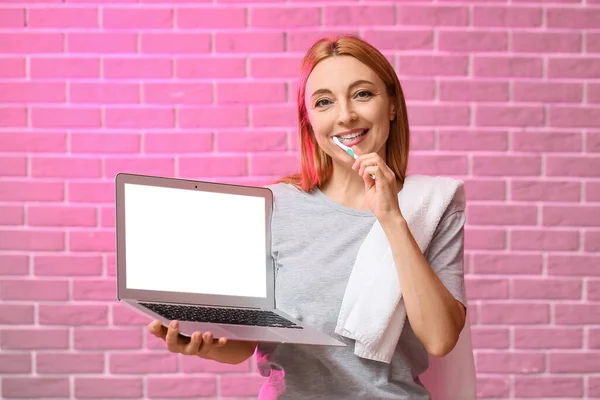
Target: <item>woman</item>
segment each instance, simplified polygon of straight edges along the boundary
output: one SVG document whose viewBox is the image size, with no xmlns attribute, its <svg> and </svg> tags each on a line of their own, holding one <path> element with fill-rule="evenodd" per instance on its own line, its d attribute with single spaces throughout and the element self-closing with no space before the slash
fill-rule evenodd
<svg viewBox="0 0 600 400">
<path fill-rule="evenodd" d="M 333 335 L 343 296 L 359 247 L 376 220 L 380 223 L 390 243 L 402 288 L 407 317 L 398 345 L 390 363 L 379 362 L 357 357 L 351 345 L 339 348 L 226 341 L 225 337 L 215 340 L 209 332 L 186 343 L 178 339 L 176 327 L 162 328 L 157 320 L 150 327 L 150 332 L 165 339 L 169 351 L 194 355 L 226 363 L 241 363 L 256 352 L 261 373 L 270 377 L 260 394 L 275 392 L 282 399 L 429 399 L 429 394 L 417 377 L 427 369 L 428 355 L 443 356 L 454 347 L 465 321 L 463 259 L 464 198 L 458 195 L 446 209 L 425 254 L 420 251 L 399 208 L 398 196 L 406 176 L 409 145 L 409 130 L 405 101 L 401 87 L 393 68 L 381 53 L 369 44 L 353 36 L 342 36 L 336 40 L 322 39 L 315 43 L 304 58 L 298 96 L 298 109 L 300 125 L 301 173 L 283 179 L 270 187 L 274 194 L 273 239 L 272 251 L 276 264 L 276 291 L 278 308 L 294 317 Z M 334 135 L 359 156 L 355 160 L 333 142 Z"/>
</svg>

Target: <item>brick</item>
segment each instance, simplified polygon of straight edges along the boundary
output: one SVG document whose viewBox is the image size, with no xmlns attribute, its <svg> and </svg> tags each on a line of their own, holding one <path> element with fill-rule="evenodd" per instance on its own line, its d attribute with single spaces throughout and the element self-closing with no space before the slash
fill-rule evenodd
<svg viewBox="0 0 600 400">
<path fill-rule="evenodd" d="M 45 251 L 63 251 L 65 248 L 65 233 L 63 232 L 42 230 L 6 230 L 0 231 L 0 250 L 4 250 Z"/>
<path fill-rule="evenodd" d="M 183 54 L 187 53 L 191 54 L 204 53 L 210 52 L 211 48 L 211 35 L 208 33 L 194 33 L 173 31 L 168 33 L 158 32 L 151 32 L 141 34 L 140 46 L 141 52 L 151 54 Z"/>
<path fill-rule="evenodd" d="M 149 316 L 145 315 L 133 310 L 129 307 L 121 304 L 114 304 L 112 307 L 112 324 L 118 326 L 140 326 L 147 330 L 147 326 L 152 320 Z"/>
<path fill-rule="evenodd" d="M 512 143 L 513 150 L 523 152 L 580 152 L 582 149 L 582 137 L 581 133 L 575 132 L 513 132 L 511 144 Z"/>
<path fill-rule="evenodd" d="M 470 108 L 466 105 L 455 106 L 453 105 L 429 105 L 425 106 L 417 105 L 408 106 L 408 115 L 412 125 L 417 126 L 468 126 L 470 123 Z"/>
<path fill-rule="evenodd" d="M 26 58 L 12 58 L 0 57 L 0 78 L 24 78 L 26 75 Z"/>
<path fill-rule="evenodd" d="M 551 398 L 580 397 L 583 395 L 583 379 L 580 377 L 528 377 L 516 376 L 514 384 L 515 396 L 521 398 Z"/>
<path fill-rule="evenodd" d="M 548 324 L 550 321 L 550 310 L 548 304 L 530 303 L 523 303 L 513 302 L 511 303 L 485 303 L 480 305 L 481 311 L 480 322 L 483 324 L 508 324 L 515 325 L 526 324 Z"/>
<path fill-rule="evenodd" d="M 473 162 L 472 166 L 473 174 L 480 176 L 539 176 L 541 173 L 541 157 L 537 156 L 517 156 L 473 155 Z"/>
<path fill-rule="evenodd" d="M 301 58 L 293 55 L 283 54 L 281 56 L 263 57 L 262 56 L 252 57 L 249 61 L 249 76 L 257 78 L 296 78 L 299 74 L 301 63 Z"/>
<path fill-rule="evenodd" d="M 211 79 L 234 78 L 242 78 L 246 76 L 246 62 L 244 58 L 230 57 L 197 57 L 193 58 L 175 58 L 175 77 L 183 79 Z"/>
<path fill-rule="evenodd" d="M 435 145 L 434 144 L 435 139 L 433 130 L 422 130 L 417 129 L 411 130 L 410 147 L 410 151 L 417 150 L 433 150 Z M 298 139 L 297 135 L 293 135 L 291 150 L 295 151 L 298 147 L 296 143 Z"/>
<path fill-rule="evenodd" d="M 468 73 L 468 67 L 469 61 L 467 56 L 453 55 L 406 55 L 400 54 L 398 57 L 398 66 L 397 70 L 399 76 L 410 75 L 419 75 L 430 76 L 434 75 L 445 76 L 466 76 Z M 403 85 L 404 80 L 400 81 Z"/>
<path fill-rule="evenodd" d="M 215 33 L 214 41 L 215 51 L 219 53 L 257 53 L 280 52 L 284 52 L 284 36 L 282 32 L 259 31 L 261 32 L 245 32 L 241 33 L 233 32 L 219 32 Z"/>
<path fill-rule="evenodd" d="M 552 127 L 572 127 L 583 128 L 600 127 L 600 121 L 597 117 L 600 112 L 600 107 L 587 107 L 583 108 L 580 106 L 577 107 L 573 106 L 553 106 L 549 108 L 548 125 Z"/>
<path fill-rule="evenodd" d="M 175 114 L 173 109 L 167 108 L 153 108 L 146 107 L 142 108 L 105 108 L 105 126 L 109 128 L 145 128 L 149 129 L 164 128 L 173 128 L 175 125 Z"/>
<path fill-rule="evenodd" d="M 476 366 L 478 373 L 500 373 L 511 374 L 509 373 L 526 374 L 545 372 L 545 355 L 537 353 L 486 353 L 478 352 L 476 356 Z"/>
<path fill-rule="evenodd" d="M 600 10 L 595 8 L 588 7 L 584 9 L 582 8 L 571 8 L 553 7 L 546 9 L 547 25 L 550 28 L 560 28 L 583 29 L 597 29 L 600 18 Z"/>
<path fill-rule="evenodd" d="M 7 254 L 0 254 L 0 275 L 27 275 L 29 272 L 29 256 L 25 255 Z"/>
<path fill-rule="evenodd" d="M 250 108 L 250 114 L 251 126 L 256 127 L 278 127 L 285 126 L 289 127 L 297 125 L 297 109 L 295 106 L 279 105 L 275 106 L 269 105 L 257 105 Z"/>
<path fill-rule="evenodd" d="M 100 210 L 100 225 L 101 227 L 105 227 L 114 228 L 116 225 L 116 211 L 114 206 L 111 206 L 107 207 L 102 207 Z"/>
<path fill-rule="evenodd" d="M 436 84 L 434 80 L 428 79 L 420 79 L 402 79 L 402 90 L 406 101 L 410 103 L 414 100 L 432 100 L 435 98 Z"/>
<path fill-rule="evenodd" d="M 217 384 L 216 377 L 172 377 L 167 378 L 157 377 L 150 377 L 147 382 L 148 388 L 148 398 L 194 398 L 201 397 L 216 396 L 217 392 Z"/>
<path fill-rule="evenodd" d="M 162 29 L 173 28 L 173 11 L 168 8 L 113 8 L 102 8 L 102 27 L 106 29 Z"/>
<path fill-rule="evenodd" d="M 581 328 L 571 328 L 561 327 L 560 329 L 552 328 L 529 328 L 515 327 L 514 334 L 514 347 L 518 349 L 538 349 L 543 350 L 550 349 L 578 349 L 583 347 L 583 332 Z"/>
<path fill-rule="evenodd" d="M 5 325 L 18 325 L 33 324 L 34 320 L 34 305 L 26 305 L 0 304 L 0 324 Z M 5 340 L 4 332 L 0 337 L 0 343 Z M 5 348 L 2 344 L 0 347 Z"/>
<path fill-rule="evenodd" d="M 509 345 L 509 330 L 506 328 L 493 328 L 477 326 L 472 328 L 472 343 L 474 349 L 508 349 Z"/>
<path fill-rule="evenodd" d="M 512 200 L 523 201 L 565 202 L 579 202 L 581 195 L 581 183 L 574 181 L 546 181 L 524 180 L 512 180 L 510 190 Z M 516 147 L 516 140 L 513 140 L 513 143 Z M 532 139 L 532 146 L 535 146 Z"/>
<path fill-rule="evenodd" d="M 512 253 L 508 254 L 498 253 L 490 253 L 486 254 L 473 254 L 472 272 L 478 275 L 486 274 L 501 275 L 516 275 L 525 274 L 538 275 L 542 273 L 543 263 L 543 259 L 541 255 L 523 254 L 518 254 Z"/>
<path fill-rule="evenodd" d="M 86 276 L 97 276 L 102 274 L 102 260 L 101 256 L 93 255 L 70 254 L 68 255 L 34 255 L 33 261 L 34 275 L 39 276 L 63 276 L 67 277 Z"/>
<path fill-rule="evenodd" d="M 101 125 L 101 112 L 99 108 L 65 107 L 40 107 L 30 109 L 31 121 L 32 128 L 65 128 L 69 129 L 88 128 L 99 128 Z"/>
<path fill-rule="evenodd" d="M 67 280 L 56 280 L 10 280 L 6 279 L 0 281 L 0 299 L 5 300 L 42 301 L 57 301 L 69 299 L 69 285 Z"/>
<path fill-rule="evenodd" d="M 513 99 L 516 101 L 535 102 L 576 103 L 581 103 L 583 99 L 583 85 L 580 83 L 556 83 L 552 82 L 548 83 L 534 82 L 514 82 L 513 91 Z"/>
<path fill-rule="evenodd" d="M 140 138 L 139 134 L 119 133 L 74 133 L 70 135 L 70 148 L 72 153 L 88 153 L 92 154 L 123 153 L 138 153 L 140 150 Z"/>
<path fill-rule="evenodd" d="M 505 279 L 494 279 L 482 278 L 466 277 L 465 281 L 467 296 L 468 294 L 469 299 L 504 299 L 508 298 L 508 281 Z"/>
<path fill-rule="evenodd" d="M 97 217 L 95 208 L 64 206 L 28 206 L 28 225 L 33 226 L 62 226 L 66 227 L 81 226 L 86 226 L 91 227 L 95 226 Z"/>
<path fill-rule="evenodd" d="M 70 82 L 69 87 L 69 98 L 71 102 L 86 104 L 104 104 L 108 103 L 115 104 L 134 104 L 140 102 L 140 85 L 136 83 L 105 82 Z"/>
<path fill-rule="evenodd" d="M 269 176 L 274 175 L 281 176 L 296 173 L 299 169 L 300 163 L 297 154 L 283 153 L 277 154 L 267 154 L 263 155 L 255 154 L 250 158 L 249 167 L 250 174 L 254 176 Z"/>
<path fill-rule="evenodd" d="M 222 363 L 197 357 L 180 357 L 180 370 L 184 373 L 220 373 L 246 373 L 251 372 L 251 359 L 235 365 Z M 163 341 L 161 348 L 164 348 L 165 346 Z"/>
<path fill-rule="evenodd" d="M 439 30 L 438 47 L 439 51 L 462 52 L 499 52 L 508 50 L 508 32 L 499 32 L 476 30 L 463 31 L 457 30 L 448 31 L 444 30 Z"/>
<path fill-rule="evenodd" d="M 600 256 L 592 255 L 562 255 L 550 254 L 548 260 L 548 274 L 556 276 L 596 276 L 600 275 Z"/>
<path fill-rule="evenodd" d="M 61 103 L 66 101 L 66 84 L 62 82 L 0 82 L 0 103 Z"/>
<path fill-rule="evenodd" d="M 600 300 L 600 280 L 589 280 L 587 283 L 587 292 L 585 297 L 587 300 L 596 301 Z"/>
<path fill-rule="evenodd" d="M 81 300 L 86 301 L 90 300 L 107 301 L 112 301 L 117 298 L 116 291 L 116 281 L 113 279 L 106 278 L 99 280 L 74 280 L 72 284 L 72 300 Z"/>
<path fill-rule="evenodd" d="M 46 132 L 42 133 L 28 132 L 6 132 L 0 134 L 0 147 L 3 152 L 20 152 L 27 153 L 46 152 L 59 153 L 66 152 L 67 135 L 64 133 Z"/>
<path fill-rule="evenodd" d="M 480 229 L 468 227 L 465 231 L 465 249 L 470 250 L 501 250 L 506 248 L 506 233 L 504 230 L 492 229 Z"/>
<path fill-rule="evenodd" d="M 234 105 L 231 106 L 183 108 L 177 110 L 178 116 L 179 127 L 184 128 L 208 128 L 212 129 L 219 128 L 225 128 L 246 127 L 248 124 L 248 112 L 247 108 L 243 106 Z"/>
<path fill-rule="evenodd" d="M 480 377 L 477 377 L 477 398 L 508 398 L 510 395 L 509 378 Z"/>
<path fill-rule="evenodd" d="M 242 28 L 246 27 L 246 9 L 241 7 L 236 7 L 230 6 L 225 8 L 209 7 L 196 8 L 184 7 L 175 9 L 176 21 L 176 27 L 187 29 L 191 28 L 212 29 L 223 29 Z"/>
<path fill-rule="evenodd" d="M 27 18 L 27 27 L 32 28 L 55 28 L 59 29 L 82 28 L 99 28 L 99 22 L 98 9 L 92 8 L 29 8 Z"/>
<path fill-rule="evenodd" d="M 32 370 L 32 363 L 31 354 L 0 354 L 0 373 L 4 375 L 7 374 L 31 374 Z"/>
<path fill-rule="evenodd" d="M 587 152 L 591 152 L 600 153 L 600 132 L 586 132 L 585 141 L 585 149 Z"/>
<path fill-rule="evenodd" d="M 478 179 L 465 179 L 464 184 L 467 198 L 467 202 L 474 200 L 497 200 L 501 201 L 507 199 L 506 185 L 504 181 L 498 180 L 485 180 L 477 178 Z"/>
<path fill-rule="evenodd" d="M 595 324 L 600 323 L 600 305 L 596 304 L 559 303 L 555 305 L 554 311 L 556 324 L 572 325 Z"/>
<path fill-rule="evenodd" d="M 211 155 L 204 157 L 183 157 L 178 159 L 179 167 L 179 175 L 182 177 L 207 177 L 236 176 L 247 175 L 247 160 L 245 156 L 220 156 L 216 157 Z"/>
<path fill-rule="evenodd" d="M 416 25 L 438 27 L 436 26 L 464 26 L 469 24 L 469 11 L 467 7 L 463 6 L 429 5 L 422 6 L 416 5 L 398 4 L 397 9 L 397 13 L 396 24 L 403 26 Z"/>
<path fill-rule="evenodd" d="M 130 398 L 134 399 L 144 397 L 143 390 L 143 383 L 142 378 L 121 378 L 111 377 L 103 378 L 97 377 L 91 378 L 78 376 L 74 378 L 74 394 L 76 398 L 81 399 L 123 398 Z"/>
<path fill-rule="evenodd" d="M 596 206 L 580 205 L 576 208 L 565 206 L 560 206 L 544 206 L 542 210 L 542 224 L 545 226 L 574 226 L 578 227 L 589 226 L 591 227 L 600 226 L 600 206 Z"/>
<path fill-rule="evenodd" d="M 100 78 L 100 58 L 40 58 L 32 57 L 30 61 L 30 76 L 33 78 L 66 78 L 70 79 L 89 78 Z"/>
<path fill-rule="evenodd" d="M 2 8 L 0 11 L 0 28 L 24 28 L 26 25 L 26 10 L 17 8 Z"/>
<path fill-rule="evenodd" d="M 8 226 L 9 225 L 13 226 L 16 225 L 24 225 L 25 221 L 25 208 L 22 206 L 0 206 L 0 225 Z M 0 269 L 2 266 L 0 264 Z"/>
<path fill-rule="evenodd" d="M 111 79 L 169 79 L 173 77 L 173 61 L 167 58 L 139 57 L 137 58 L 106 58 L 102 59 L 103 78 Z"/>
<path fill-rule="evenodd" d="M 473 25 L 477 27 L 540 27 L 542 24 L 542 8 L 540 7 L 488 6 L 476 6 L 473 10 Z"/>
<path fill-rule="evenodd" d="M 115 234 L 114 230 L 106 231 L 86 231 L 82 230 L 80 231 L 71 231 L 69 235 L 69 249 L 74 252 L 81 251 L 88 252 L 86 251 L 101 252 L 111 252 L 115 251 Z"/>
<path fill-rule="evenodd" d="M 548 30 L 541 32 L 517 31 L 511 31 L 511 47 L 514 52 L 537 53 L 549 53 L 553 54 L 560 53 L 579 53 L 582 49 L 582 34 L 579 32 L 553 32 Z"/>
<path fill-rule="evenodd" d="M 42 398 L 46 399 L 57 398 L 64 398 L 70 396 L 69 378 L 53 378 L 29 377 L 9 378 L 7 377 L 2 379 L 2 398 Z"/>
<path fill-rule="evenodd" d="M 365 29 L 362 38 L 377 48 L 381 51 L 389 50 L 398 51 L 421 50 L 434 50 L 434 37 L 432 29 L 415 29 L 397 30 L 378 28 L 376 29 Z"/>
<path fill-rule="evenodd" d="M 591 53 L 596 53 L 600 52 L 600 43 L 598 39 L 600 38 L 600 34 L 592 31 L 587 31 L 586 33 L 585 31 L 586 45 L 586 52 Z"/>
<path fill-rule="evenodd" d="M 105 167 L 104 176 L 108 178 L 113 179 L 120 172 L 126 173 L 161 176 L 173 176 L 175 172 L 175 160 L 173 155 L 167 156 L 146 157 L 111 158 L 105 160 Z"/>
<path fill-rule="evenodd" d="M 111 374 L 160 373 L 172 373 L 177 372 L 177 357 L 173 354 L 169 353 L 163 354 L 156 354 L 109 354 L 109 369 Z"/>
<path fill-rule="evenodd" d="M 0 110 L 0 127 L 8 127 L 12 128 L 21 127 L 25 127 L 28 125 L 27 116 L 27 109 L 23 107 L 19 106 L 11 107 L 3 106 Z"/>
<path fill-rule="evenodd" d="M 210 152 L 213 148 L 213 135 L 209 133 L 146 133 L 143 138 L 143 151 L 147 153 L 164 153 L 168 154 L 177 153 L 189 153 Z"/>
<path fill-rule="evenodd" d="M 553 279 L 545 277 L 543 278 L 514 279 L 511 283 L 511 297 L 515 299 L 546 299 L 550 300 L 565 299 L 572 299 L 576 300 L 582 298 L 582 281 L 578 279 L 575 280 Z"/>
<path fill-rule="evenodd" d="M 137 53 L 137 33 L 133 32 L 114 32 L 110 31 L 94 32 L 74 32 L 66 31 L 66 50 L 68 53 L 87 54 L 92 54 L 96 55 L 101 54 L 130 53 Z"/>
<path fill-rule="evenodd" d="M 496 56 L 492 57 L 487 56 L 479 57 L 474 58 L 473 71 L 473 76 L 492 77 L 511 77 L 524 78 L 522 77 L 538 78 L 542 78 L 543 68 L 542 59 L 538 57 L 500 57 Z"/>
<path fill-rule="evenodd" d="M 468 160 L 466 156 L 458 155 L 414 155 L 408 167 L 409 174 L 415 173 L 418 174 L 426 174 L 437 175 L 446 173 L 452 175 L 467 175 L 468 167 Z"/>
<path fill-rule="evenodd" d="M 338 29 L 330 27 L 322 27 L 324 28 L 314 30 L 310 29 L 292 30 L 287 34 L 287 51 L 304 53 L 319 39 L 323 37 L 333 37 L 343 33 L 354 34 L 358 34 L 358 30 L 352 30 Z"/>
<path fill-rule="evenodd" d="M 325 6 L 323 13 L 323 24 L 327 26 L 369 26 L 374 25 L 381 26 L 394 24 L 394 18 L 395 10 L 393 5 L 354 5 L 350 6 Z"/>
<path fill-rule="evenodd" d="M 86 203 L 106 203 L 114 201 L 114 184 L 111 182 L 87 181 L 89 182 L 81 181 L 69 181 L 67 190 L 69 202 Z"/>
<path fill-rule="evenodd" d="M 596 373 L 600 368 L 600 358 L 598 353 L 590 353 L 586 354 L 574 353 L 555 353 L 549 355 L 549 372 L 554 373 Z"/>
<path fill-rule="evenodd" d="M 573 251 L 579 249 L 579 237 L 578 232 L 570 231 L 561 231 L 555 230 L 551 231 L 529 230 L 514 230 L 511 234 L 511 241 L 510 248 L 513 250 L 562 251 Z"/>
<path fill-rule="evenodd" d="M 537 206 L 507 205 L 484 205 L 470 204 L 467 210 L 467 216 L 470 225 L 537 225 Z"/>
<path fill-rule="evenodd" d="M 78 354 L 56 353 L 39 353 L 36 357 L 36 372 L 40 374 L 64 374 L 95 373 L 100 374 L 104 372 L 104 354 L 100 353 L 94 354 Z"/>
<path fill-rule="evenodd" d="M 278 103 L 285 102 L 286 98 L 286 88 L 284 83 L 260 83 L 254 82 L 234 83 L 220 82 L 216 84 L 216 102 L 223 104 L 233 104 L 264 103 Z"/>
<path fill-rule="evenodd" d="M 588 83 L 587 86 L 587 92 L 586 90 L 587 97 L 587 101 L 590 103 L 600 103 L 600 84 L 596 84 Z"/>
<path fill-rule="evenodd" d="M 586 201 L 591 201 L 596 202 L 600 201 L 600 182 L 587 182 L 585 185 L 585 197 Z"/>
<path fill-rule="evenodd" d="M 600 379 L 596 377 L 589 377 L 588 380 L 588 392 L 589 396 L 594 397 L 600 397 Z M 593 0 L 596 1 L 598 0 Z"/>
<path fill-rule="evenodd" d="M 577 78 L 581 79 L 585 78 L 592 79 L 600 75 L 600 58 L 596 57 L 588 57 L 584 59 L 575 57 L 566 57 L 564 58 L 550 57 L 548 61 L 548 71 L 547 73 L 549 78 Z"/>
<path fill-rule="evenodd" d="M 252 152 L 275 151 L 285 151 L 287 146 L 287 135 L 285 131 L 239 131 L 237 132 L 219 132 L 216 136 L 216 150 L 223 152 Z"/>
<path fill-rule="evenodd" d="M 8 157 L 0 157 L 0 176 L 9 177 L 25 177 L 28 173 L 28 169 L 27 165 L 28 161 L 26 157 L 14 156 L 10 156 Z"/>
<path fill-rule="evenodd" d="M 477 132 L 463 131 L 440 131 L 438 134 L 438 148 L 441 150 L 478 151 L 506 151 L 508 147 L 508 135 L 506 132 L 484 131 Z"/>
<path fill-rule="evenodd" d="M 97 158 L 70 157 L 66 158 L 58 157 L 32 157 L 31 162 L 31 174 L 33 177 L 52 178 L 97 178 L 102 176 L 102 163 L 101 159 Z"/>
<path fill-rule="evenodd" d="M 98 328 L 75 328 L 73 332 L 73 349 L 78 350 L 105 351 L 110 350 L 137 350 L 142 348 L 142 333 L 140 329 L 120 329 L 110 328 L 106 329 Z"/>
<path fill-rule="evenodd" d="M 256 375 L 240 375 L 228 374 L 220 377 L 220 382 L 221 396 L 227 397 L 228 396 L 232 397 L 237 396 L 241 397 L 244 396 L 257 396 L 266 378 Z"/>
<path fill-rule="evenodd" d="M 148 82 L 143 84 L 143 98 L 145 103 L 156 104 L 204 104 L 213 102 L 213 85 L 209 83 L 186 83 Z"/>
<path fill-rule="evenodd" d="M 546 172 L 547 176 L 560 176 L 587 177 L 596 177 L 600 176 L 600 160 L 596 157 L 591 157 L 579 156 L 575 157 L 563 156 L 549 156 L 546 161 Z"/>
<path fill-rule="evenodd" d="M 596 328 L 590 328 L 587 337 L 588 338 L 587 343 L 587 347 L 591 349 L 600 349 L 600 329 Z"/>
<path fill-rule="evenodd" d="M 107 325 L 108 321 L 108 307 L 104 305 L 76 305 L 72 304 L 62 305 L 42 305 L 39 306 L 39 323 L 42 325 L 70 325 L 74 326 L 89 325 Z"/>
<path fill-rule="evenodd" d="M 524 105 L 514 106 L 502 106 L 480 105 L 475 110 L 475 123 L 479 126 L 509 126 L 522 127 L 543 126 L 545 122 L 544 110 L 543 106 L 528 106 Z"/>
<path fill-rule="evenodd" d="M 10 32 L 0 32 L 0 53 L 28 54 L 28 55 L 40 53 L 62 53 L 64 50 L 64 41 L 62 32 L 28 32 L 22 31 L 17 34 Z"/>
<path fill-rule="evenodd" d="M 439 84 L 439 94 L 440 100 L 447 101 L 483 102 L 490 101 L 494 102 L 501 101 L 507 101 L 509 98 L 509 87 L 508 82 L 463 81 L 441 81 Z"/>
<path fill-rule="evenodd" d="M 584 249 L 585 251 L 596 252 L 600 252 L 600 231 L 588 231 L 584 233 Z"/>
<path fill-rule="evenodd" d="M 287 29 L 303 27 L 316 27 L 320 26 L 321 15 L 321 11 L 319 7 L 262 7 L 258 8 L 253 8 L 249 9 L 249 16 L 250 26 L 258 28 L 283 28 Z"/>
</svg>

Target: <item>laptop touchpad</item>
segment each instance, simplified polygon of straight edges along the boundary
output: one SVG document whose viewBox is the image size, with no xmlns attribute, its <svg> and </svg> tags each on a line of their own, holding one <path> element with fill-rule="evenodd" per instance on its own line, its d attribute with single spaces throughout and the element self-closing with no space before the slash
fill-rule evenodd
<svg viewBox="0 0 600 400">
<path fill-rule="evenodd" d="M 180 321 L 180 332 L 185 335 L 190 336 L 195 332 L 202 332 L 200 333 L 211 332 L 214 338 L 219 338 L 221 337 L 230 338 L 234 336 L 231 332 L 218 325 L 184 321 Z"/>
</svg>

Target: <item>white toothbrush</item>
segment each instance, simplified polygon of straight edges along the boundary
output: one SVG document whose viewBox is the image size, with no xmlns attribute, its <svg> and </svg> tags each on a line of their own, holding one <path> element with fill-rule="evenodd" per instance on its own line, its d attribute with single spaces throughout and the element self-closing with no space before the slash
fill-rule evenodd
<svg viewBox="0 0 600 400">
<path fill-rule="evenodd" d="M 358 157 L 351 148 L 343 144 L 338 138 L 339 137 L 333 136 L 333 140 L 336 145 L 342 149 L 356 160 Z M 371 178 L 375 180 L 375 176 L 374 174 L 370 174 Z"/>
</svg>

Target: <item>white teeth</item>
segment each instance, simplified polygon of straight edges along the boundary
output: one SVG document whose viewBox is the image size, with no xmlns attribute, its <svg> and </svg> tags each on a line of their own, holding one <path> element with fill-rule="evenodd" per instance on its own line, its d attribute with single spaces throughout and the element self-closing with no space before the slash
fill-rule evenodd
<svg viewBox="0 0 600 400">
<path fill-rule="evenodd" d="M 366 130 L 360 132 L 348 135 L 340 136 L 339 137 L 340 140 L 343 141 L 348 141 L 354 139 L 363 135 L 366 133 Z"/>
</svg>

